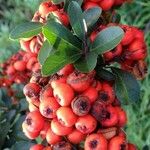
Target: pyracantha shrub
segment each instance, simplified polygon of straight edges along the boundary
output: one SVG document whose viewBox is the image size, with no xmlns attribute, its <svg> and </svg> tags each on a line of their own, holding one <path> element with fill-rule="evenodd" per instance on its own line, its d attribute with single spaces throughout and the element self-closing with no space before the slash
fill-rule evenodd
<svg viewBox="0 0 150 150">
<path fill-rule="evenodd" d="M 46 149 L 59 150 L 83 149 L 88 150 L 127 150 L 138 149 L 134 145 L 129 143 L 123 128 L 127 122 L 127 116 L 125 111 L 121 106 L 138 100 L 140 96 L 140 88 L 136 79 L 143 79 L 147 71 L 146 64 L 144 60 L 147 55 L 147 51 L 143 32 L 136 27 L 119 24 L 120 16 L 113 10 L 118 6 L 123 4 L 125 0 L 71 0 L 53 0 L 41 3 L 31 22 L 24 23 L 16 27 L 10 34 L 10 38 L 15 39 L 20 39 L 21 48 L 28 53 L 32 53 L 38 56 L 38 62 L 37 66 L 41 66 L 36 70 L 31 69 L 33 72 L 29 82 L 25 86 L 23 91 L 29 104 L 29 111 L 22 125 L 24 134 L 30 139 L 35 139 L 39 137 L 43 140 L 43 145 L 38 144 L 30 148 L 31 150 L 36 149 L 42 150 Z M 13 67 L 18 68 L 17 63 Z M 32 63 L 28 66 L 33 66 Z M 44 144 L 46 140 L 47 144 Z M 28 62 L 33 59 L 31 58 Z"/>
</svg>

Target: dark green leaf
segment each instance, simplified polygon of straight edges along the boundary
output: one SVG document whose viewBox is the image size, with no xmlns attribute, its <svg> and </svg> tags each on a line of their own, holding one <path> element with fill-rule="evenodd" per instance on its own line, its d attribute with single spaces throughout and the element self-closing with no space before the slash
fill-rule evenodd
<svg viewBox="0 0 150 150">
<path fill-rule="evenodd" d="M 11 150 L 21 150 L 19 149 L 24 150 L 29 150 L 31 146 L 35 145 L 35 143 L 24 141 L 18 141 L 20 142 L 16 142 L 12 147 Z"/>
<path fill-rule="evenodd" d="M 64 8 L 67 12 L 69 4 L 73 1 L 75 1 L 81 6 L 83 2 L 83 0 L 65 0 Z"/>
<path fill-rule="evenodd" d="M 111 81 L 115 80 L 115 75 L 111 72 L 105 69 L 101 68 L 96 67 L 98 68 L 96 68 L 97 77 L 101 79 L 108 80 L 106 81 Z"/>
<path fill-rule="evenodd" d="M 92 51 L 97 52 L 95 53 L 101 54 L 114 48 L 118 45 L 123 37 L 124 33 L 122 29 L 121 28 L 116 26 L 111 26 L 113 27 L 109 27 L 101 31 L 97 36 L 95 40 L 92 45 L 91 50 Z"/>
<path fill-rule="evenodd" d="M 74 51 L 68 49 L 68 55 L 66 51 L 66 55 L 61 53 L 57 52 L 49 56 L 44 63 L 42 67 L 42 74 L 45 76 L 47 76 L 55 73 L 65 66 L 66 65 L 74 62 L 78 59 L 79 59 L 81 55 L 78 51 L 78 53 Z"/>
<path fill-rule="evenodd" d="M 74 63 L 75 68 L 80 71 L 86 73 L 91 71 L 95 68 L 97 61 L 97 59 L 98 55 L 96 53 L 92 52 L 88 53 L 86 56 L 82 56 L 79 60 Z"/>
<path fill-rule="evenodd" d="M 100 7 L 94 7 L 89 9 L 88 9 L 84 11 L 83 16 L 84 20 L 85 19 L 87 26 L 88 27 L 92 27 L 98 20 L 100 16 L 102 11 Z"/>
<path fill-rule="evenodd" d="M 1 149 L 4 143 L 6 137 L 10 129 L 10 124 L 7 120 L 6 122 L 0 123 L 0 149 Z"/>
<path fill-rule="evenodd" d="M 140 97 L 140 87 L 137 81 L 133 75 L 128 72 L 122 70 L 117 68 L 112 68 L 113 73 L 116 75 L 115 86 L 115 91 L 118 98 L 120 100 L 124 103 L 128 103 L 129 101 L 134 102 L 138 101 Z"/>
<path fill-rule="evenodd" d="M 49 21 L 43 28 L 43 33 L 44 35 L 52 46 L 57 50 L 68 49 L 66 50 L 74 49 L 74 51 L 80 51 L 82 47 L 82 45 L 80 41 L 65 27 L 62 25 L 58 23 L 53 21 Z"/>
<path fill-rule="evenodd" d="M 22 98 L 19 102 L 20 107 L 19 109 L 20 113 L 22 111 L 26 111 L 28 108 L 28 103 L 25 98 L 23 100 Z"/>
<path fill-rule="evenodd" d="M 73 30 L 78 37 L 82 40 L 85 38 L 85 29 L 83 19 L 83 15 L 82 10 L 80 6 L 77 2 L 73 1 L 69 4 L 68 9 L 68 13 L 71 25 L 73 29 Z"/>
<path fill-rule="evenodd" d="M 53 0 L 51 1 L 55 4 L 58 4 L 64 2 L 66 0 Z"/>
<path fill-rule="evenodd" d="M 38 34 L 42 31 L 42 28 L 43 24 L 36 22 L 26 22 L 28 23 L 24 23 L 19 25 L 14 28 L 10 34 L 10 39 L 15 39 L 24 38 L 28 38 L 34 36 Z"/>
<path fill-rule="evenodd" d="M 39 61 L 42 66 L 49 55 L 52 50 L 52 46 L 49 44 L 47 40 L 43 43 L 43 44 L 38 54 L 38 61 Z"/>
</svg>

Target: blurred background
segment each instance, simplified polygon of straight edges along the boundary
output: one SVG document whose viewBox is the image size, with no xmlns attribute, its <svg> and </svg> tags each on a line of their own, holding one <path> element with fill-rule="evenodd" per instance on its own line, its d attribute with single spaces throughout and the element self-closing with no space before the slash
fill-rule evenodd
<svg viewBox="0 0 150 150">
<path fill-rule="evenodd" d="M 0 63 L 7 59 L 11 55 L 19 50 L 19 43 L 16 41 L 10 41 L 8 37 L 9 33 L 13 27 L 20 23 L 24 21 L 29 20 L 32 18 L 33 14 L 38 7 L 39 3 L 43 0 L 0 0 Z M 148 75 L 141 83 L 140 81 L 141 87 L 141 99 L 138 104 L 134 105 L 126 106 L 123 107 L 127 110 L 128 116 L 128 123 L 125 129 L 127 133 L 128 138 L 130 142 L 137 144 L 140 150 L 149 150 L 150 148 L 150 92 L 150 73 L 148 70 Z M 122 18 L 121 23 L 136 26 L 143 30 L 145 33 L 145 38 L 147 43 L 148 49 L 149 51 L 150 49 L 150 0 L 135 0 L 133 1 L 120 7 L 117 11 L 121 14 Z M 147 59 L 147 62 L 150 67 L 150 54 Z M 3 134 L 3 132 L 0 126 L 0 136 L 2 132 Z M 0 98 L 2 98 L 1 93 L 0 94 Z M 24 108 L 20 108 L 22 109 L 26 109 L 24 105 Z"/>
</svg>

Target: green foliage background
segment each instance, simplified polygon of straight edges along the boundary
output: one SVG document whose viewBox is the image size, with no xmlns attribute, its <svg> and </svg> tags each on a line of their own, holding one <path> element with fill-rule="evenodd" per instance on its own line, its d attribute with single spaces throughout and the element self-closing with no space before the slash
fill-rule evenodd
<svg viewBox="0 0 150 150">
<path fill-rule="evenodd" d="M 18 50 L 19 50 L 19 43 L 15 41 L 16 42 L 8 40 L 8 35 L 11 30 L 17 24 L 26 20 L 30 20 L 32 18 L 33 14 L 38 7 L 39 3 L 43 0 L 0 0 L 0 62 L 2 62 Z M 142 150 L 140 149 L 148 150 L 150 146 L 150 100 L 149 102 L 150 96 L 150 71 L 148 71 L 148 75 L 145 80 L 141 82 L 141 98 L 140 102 L 136 105 L 128 106 L 124 106 L 127 111 L 128 115 L 128 123 L 125 129 L 126 129 L 128 138 L 130 141 L 138 145 L 139 149 Z M 117 11 L 121 14 L 122 18 L 121 22 L 124 24 L 127 24 L 136 26 L 144 30 L 145 34 L 145 38 L 148 46 L 148 50 L 150 50 L 150 1 L 148 0 L 135 0 L 131 3 L 127 4 L 123 6 Z M 150 54 L 147 59 L 148 64 L 150 67 Z"/>
</svg>

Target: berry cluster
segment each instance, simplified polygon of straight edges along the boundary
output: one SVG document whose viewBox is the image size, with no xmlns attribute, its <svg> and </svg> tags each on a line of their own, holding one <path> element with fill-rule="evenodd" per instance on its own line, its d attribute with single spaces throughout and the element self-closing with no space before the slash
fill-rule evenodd
<svg viewBox="0 0 150 150">
<path fill-rule="evenodd" d="M 87 74 L 76 71 L 71 64 L 61 69 L 58 73 L 50 77 L 45 77 L 33 75 L 30 81 L 24 88 L 24 93 L 29 104 L 29 108 L 30 112 L 23 123 L 23 130 L 26 136 L 31 139 L 36 139 L 39 135 L 42 139 L 46 139 L 48 143 L 52 148 L 54 150 L 60 149 L 61 150 L 71 150 L 74 146 L 79 148 L 81 143 L 85 140 L 84 149 L 87 150 L 95 149 L 96 150 L 112 150 L 116 149 L 127 150 L 132 150 L 133 148 L 136 150 L 135 146 L 130 146 L 127 141 L 125 134 L 121 128 L 125 126 L 127 119 L 126 112 L 122 109 L 119 101 L 116 97 L 113 88 L 113 84 L 103 80 L 100 81 L 95 78 L 96 71 L 93 71 Z M 41 149 L 44 148 L 40 145 Z"/>
<path fill-rule="evenodd" d="M 93 7 L 101 7 L 103 11 L 107 11 L 111 9 L 112 7 L 116 6 L 121 5 L 128 0 L 106 0 L 108 1 L 104 0 L 84 0 L 84 6 L 83 7 L 85 10 Z"/>
<path fill-rule="evenodd" d="M 1 78 L 2 83 L 1 86 L 9 86 L 13 84 L 14 83 L 18 83 L 18 84 L 22 83 L 26 83 L 28 82 L 31 75 L 31 72 L 34 71 L 38 70 L 40 68 L 39 64 L 37 60 L 37 55 L 32 53 L 28 53 L 21 50 L 19 51 L 8 59 L 7 61 L 2 64 L 1 63 L 2 70 L 1 75 L 2 73 L 3 78 Z"/>
<path fill-rule="evenodd" d="M 119 25 L 124 31 L 125 33 L 123 38 L 121 42 L 117 47 L 110 51 L 104 53 L 103 57 L 106 64 L 111 64 L 115 62 L 119 63 L 121 67 L 122 70 L 125 70 L 130 72 L 138 79 L 143 79 L 145 76 L 147 72 L 147 66 L 144 60 L 146 58 L 147 54 L 147 49 L 144 37 L 144 35 L 143 31 L 142 31 L 136 27 L 125 25 Z M 92 33 L 90 37 L 91 41 L 94 41 L 99 31 L 103 30 L 104 29 L 109 26 L 116 26 L 117 24 L 112 23 L 105 26 L 106 25 L 101 25 L 94 31 Z"/>
</svg>

